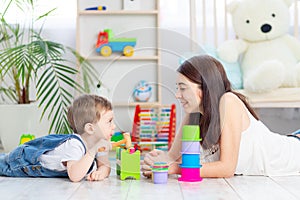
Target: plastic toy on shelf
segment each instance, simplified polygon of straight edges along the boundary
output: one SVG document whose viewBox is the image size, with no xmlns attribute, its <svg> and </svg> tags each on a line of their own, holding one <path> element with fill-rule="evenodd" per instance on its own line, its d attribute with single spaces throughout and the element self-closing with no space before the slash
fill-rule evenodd
<svg viewBox="0 0 300 200">
<path fill-rule="evenodd" d="M 113 51 L 114 52 L 122 52 L 124 56 L 131 57 L 134 53 L 134 48 L 136 44 L 136 38 L 114 38 L 113 33 L 111 29 L 105 29 L 105 30 L 99 33 L 96 45 L 96 52 L 98 52 L 103 56 L 107 57 L 111 55 Z"/>
<path fill-rule="evenodd" d="M 151 150 L 155 148 L 163 150 L 168 150 L 171 146 L 175 134 L 176 124 L 176 113 L 175 104 L 170 105 L 164 105 L 153 107 L 146 106 L 140 105 L 136 105 L 133 124 L 132 133 L 132 142 L 139 145 L 143 151 L 147 151 Z"/>
<path fill-rule="evenodd" d="M 106 6 L 98 6 L 94 7 L 90 7 L 84 9 L 86 10 L 106 10 Z"/>
<path fill-rule="evenodd" d="M 197 182 L 203 180 L 200 176 L 200 167 L 201 169 L 200 160 L 200 140 L 201 142 L 200 134 L 200 130 L 199 125 L 184 125 L 182 131 L 182 164 L 180 165 L 181 169 L 181 177 L 177 180 L 187 182 Z"/>
<path fill-rule="evenodd" d="M 133 92 L 133 94 L 135 101 L 142 102 L 147 102 L 150 98 L 152 94 L 152 88 L 147 81 L 143 80 L 139 81 Z"/>
</svg>

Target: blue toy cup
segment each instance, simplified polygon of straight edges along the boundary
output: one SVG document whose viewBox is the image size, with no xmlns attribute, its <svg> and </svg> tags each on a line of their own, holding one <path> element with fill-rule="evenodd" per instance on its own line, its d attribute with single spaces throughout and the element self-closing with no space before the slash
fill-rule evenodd
<svg viewBox="0 0 300 200">
<path fill-rule="evenodd" d="M 200 167 L 200 154 L 182 154 L 182 165 L 181 165 L 182 167 L 191 168 L 191 167 L 195 168 Z"/>
</svg>

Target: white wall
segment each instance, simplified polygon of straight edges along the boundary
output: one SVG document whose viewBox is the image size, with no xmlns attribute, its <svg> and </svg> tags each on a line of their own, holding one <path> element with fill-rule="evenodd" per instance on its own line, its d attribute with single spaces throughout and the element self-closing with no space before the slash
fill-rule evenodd
<svg viewBox="0 0 300 200">
<path fill-rule="evenodd" d="M 161 10 L 161 27 L 164 29 L 161 31 L 162 45 L 161 43 L 162 51 L 162 72 L 162 102 L 165 104 L 169 104 L 175 102 L 177 106 L 177 121 L 180 122 L 182 115 L 182 110 L 176 99 L 174 98 L 176 70 L 179 65 L 180 56 L 188 54 L 190 47 L 189 31 L 188 0 L 179 1 L 171 0 L 160 0 L 163 7 Z M 262 121 L 266 123 L 271 130 L 285 134 L 300 128 L 300 113 L 299 109 L 260 109 L 258 112 Z M 68 13 L 70 14 L 62 17 L 53 18 L 46 23 L 45 30 L 45 35 L 50 38 L 58 41 L 75 48 L 76 44 L 76 9 Z M 123 120 L 127 122 L 122 124 L 122 129 L 131 129 L 131 125 L 127 118 Z M 76 6 L 76 1 L 68 0 L 69 7 L 64 7 L 64 9 L 74 9 L 74 3 Z M 128 115 L 130 119 L 132 115 Z"/>
</svg>

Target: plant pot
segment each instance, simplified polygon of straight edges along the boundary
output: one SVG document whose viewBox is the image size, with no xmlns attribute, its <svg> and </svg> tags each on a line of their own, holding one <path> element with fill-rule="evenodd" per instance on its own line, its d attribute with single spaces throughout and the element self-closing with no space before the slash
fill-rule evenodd
<svg viewBox="0 0 300 200">
<path fill-rule="evenodd" d="M 30 104 L 18 104 L 4 105 L 0 105 L 0 136 L 3 147 L 5 152 L 9 152 L 18 146 L 20 141 L 20 137 L 24 134 L 33 134 L 36 138 L 45 135 L 47 135 L 50 122 L 47 121 L 46 118 L 41 121 L 41 123 L 39 119 L 42 111 L 38 107 L 36 103 Z"/>
</svg>

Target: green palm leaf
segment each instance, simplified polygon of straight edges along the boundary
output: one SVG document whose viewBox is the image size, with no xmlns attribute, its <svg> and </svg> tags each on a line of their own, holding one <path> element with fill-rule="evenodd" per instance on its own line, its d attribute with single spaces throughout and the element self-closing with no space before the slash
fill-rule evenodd
<svg viewBox="0 0 300 200">
<path fill-rule="evenodd" d="M 45 40 L 42 36 L 43 25 L 38 29 L 33 29 L 34 25 L 25 26 L 24 24 L 10 25 L 4 17 L 12 4 L 16 4 L 19 8 L 25 12 L 30 12 L 34 10 L 37 0 L 4 0 L 4 7 L 0 9 L 0 46 L 3 46 L 0 49 L 0 98 L 2 95 L 20 103 L 23 98 L 28 104 L 30 101 L 28 96 L 31 83 L 34 83 L 36 88 L 36 99 L 39 103 L 39 106 L 42 110 L 41 119 L 46 116 L 48 120 L 51 120 L 49 132 L 62 133 L 69 133 L 71 130 L 67 118 L 67 110 L 74 98 L 74 93 L 89 93 L 89 86 L 94 84 L 95 82 L 99 82 L 97 70 L 73 49 L 62 44 L 53 41 Z M 45 20 L 47 16 L 55 10 L 53 8 L 31 21 L 33 23 L 39 20 Z M 11 77 L 13 85 L 9 88 L 1 81 Z M 25 32 L 31 35 L 28 38 L 23 36 Z M 83 80 L 82 84 L 74 80 L 78 79 Z M 71 55 L 73 59 L 66 59 L 67 55 Z M 25 91 L 24 94 L 19 91 Z M 28 95 L 23 97 L 19 95 Z"/>
</svg>

